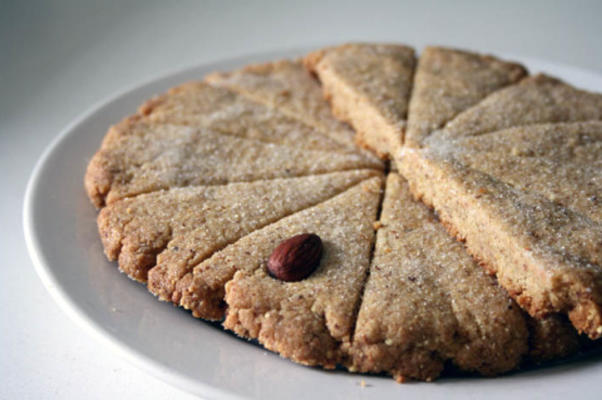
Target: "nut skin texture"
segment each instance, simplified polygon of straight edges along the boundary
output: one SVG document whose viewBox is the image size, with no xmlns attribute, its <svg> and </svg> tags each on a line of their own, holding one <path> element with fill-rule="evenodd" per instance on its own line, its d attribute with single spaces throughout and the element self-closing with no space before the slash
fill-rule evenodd
<svg viewBox="0 0 602 400">
<path fill-rule="evenodd" d="M 321 238 L 317 235 L 312 233 L 304 233 L 292 237 L 280 243 L 275 249 L 268 260 L 267 267 L 269 274 L 273 277 L 280 280 L 288 282 L 299 281 L 309 276 L 319 265 L 323 249 Z"/>
</svg>

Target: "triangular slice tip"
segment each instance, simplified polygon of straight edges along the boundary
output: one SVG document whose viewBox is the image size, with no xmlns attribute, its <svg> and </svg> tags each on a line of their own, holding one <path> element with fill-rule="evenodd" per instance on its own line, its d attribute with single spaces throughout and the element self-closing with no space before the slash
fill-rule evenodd
<svg viewBox="0 0 602 400">
<path fill-rule="evenodd" d="M 333 113 L 340 119 L 349 123 L 356 131 L 356 143 L 373 151 L 382 158 L 387 158 L 402 145 L 415 61 L 414 50 L 409 46 L 387 44 L 351 43 L 345 45 L 318 50 L 306 56 L 304 62 L 308 69 L 317 75 L 322 84 L 325 97 L 330 101 Z"/>
<path fill-rule="evenodd" d="M 589 92 L 578 89 L 556 78 L 542 74 L 538 74 L 527 78 L 518 83 L 494 92 L 477 104 L 463 111 L 447 124 L 438 134 L 449 140 L 460 137 L 475 136 L 504 129 L 534 124 L 602 120 L 602 94 Z"/>
<path fill-rule="evenodd" d="M 408 126 L 405 137 L 405 144 L 412 147 L 421 147 L 425 139 L 434 131 L 441 128 L 450 120 L 464 110 L 472 106 L 491 93 L 499 89 L 517 82 L 528 74 L 526 69 L 519 64 L 503 61 L 495 57 L 456 49 L 429 46 L 422 51 L 416 69 L 411 99 L 410 98 Z"/>
</svg>

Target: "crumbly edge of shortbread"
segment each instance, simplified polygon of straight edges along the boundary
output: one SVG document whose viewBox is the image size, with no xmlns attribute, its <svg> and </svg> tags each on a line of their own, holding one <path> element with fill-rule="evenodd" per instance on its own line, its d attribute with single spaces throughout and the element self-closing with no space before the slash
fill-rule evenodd
<svg viewBox="0 0 602 400">
<path fill-rule="evenodd" d="M 410 183 L 410 189 L 415 197 L 436 210 L 441 221 L 456 238 L 466 243 L 466 247 L 470 254 L 492 273 L 496 274 L 499 282 L 519 304 L 533 317 L 540 318 L 555 312 L 566 312 L 578 331 L 587 333 L 593 340 L 602 336 L 602 307 L 594 301 L 591 286 L 602 285 L 586 270 L 581 270 L 571 274 L 565 274 L 546 267 L 548 263 L 563 262 L 553 259 L 553 255 L 538 255 L 521 245 L 532 242 L 523 231 L 520 238 L 514 237 L 513 229 L 504 221 L 496 216 L 498 214 L 491 204 L 487 205 L 478 199 L 484 196 L 493 196 L 485 186 L 495 182 L 489 177 L 483 176 L 480 183 L 473 182 L 470 188 L 460 178 L 461 173 L 455 170 L 446 162 L 425 155 L 424 150 L 405 149 L 396 161 L 400 170 Z M 482 187 L 476 188 L 481 182 Z"/>
</svg>

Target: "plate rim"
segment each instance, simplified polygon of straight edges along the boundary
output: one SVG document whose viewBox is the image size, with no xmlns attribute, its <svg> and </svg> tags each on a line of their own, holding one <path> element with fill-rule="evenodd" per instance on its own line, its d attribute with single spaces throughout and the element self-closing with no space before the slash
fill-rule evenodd
<svg viewBox="0 0 602 400">
<path fill-rule="evenodd" d="M 115 354 L 137 368 L 180 390 L 210 398 L 235 399 L 242 399 L 246 398 L 208 383 L 181 375 L 141 352 L 130 347 L 96 321 L 83 309 L 78 304 L 52 272 L 52 268 L 46 260 L 35 229 L 35 222 L 33 216 L 34 199 L 39 189 L 40 176 L 50 158 L 70 136 L 76 129 L 106 106 L 127 95 L 160 81 L 188 73 L 200 68 L 215 69 L 224 64 L 238 64 L 242 65 L 263 60 L 274 60 L 301 55 L 312 49 L 326 47 L 317 45 L 249 53 L 194 64 L 168 71 L 129 86 L 101 99 L 88 108 L 63 128 L 45 147 L 34 166 L 28 180 L 23 200 L 22 221 L 26 247 L 36 273 L 51 296 L 65 314 L 93 338 L 107 347 Z M 503 52 L 495 55 L 507 60 L 513 60 L 526 64 L 540 64 L 555 70 L 561 70 L 569 74 L 579 74 L 589 79 L 602 80 L 602 75 L 593 70 L 547 60 Z"/>
<path fill-rule="evenodd" d="M 71 133 L 106 106 L 127 95 L 161 80 L 190 72 L 202 67 L 211 68 L 212 65 L 220 65 L 226 63 L 246 62 L 249 58 L 259 58 L 277 56 L 284 57 L 283 54 L 303 51 L 295 49 L 291 51 L 272 51 L 247 54 L 183 67 L 155 76 L 116 92 L 95 103 L 66 126 L 47 144 L 35 164 L 27 183 L 23 200 L 22 221 L 27 251 L 31 259 L 35 271 L 45 288 L 59 307 L 67 316 L 92 337 L 107 347 L 117 355 L 135 367 L 181 390 L 194 394 L 201 394 L 210 398 L 214 398 L 238 400 L 246 399 L 231 392 L 222 390 L 204 382 L 185 377 L 165 367 L 150 357 L 141 352 L 131 348 L 121 341 L 84 311 L 62 286 L 53 273 L 51 268 L 46 261 L 35 230 L 35 223 L 32 216 L 35 196 L 38 189 L 38 182 L 46 164 L 54 152 L 69 138 Z M 203 389 L 199 392 L 199 387 Z"/>
</svg>

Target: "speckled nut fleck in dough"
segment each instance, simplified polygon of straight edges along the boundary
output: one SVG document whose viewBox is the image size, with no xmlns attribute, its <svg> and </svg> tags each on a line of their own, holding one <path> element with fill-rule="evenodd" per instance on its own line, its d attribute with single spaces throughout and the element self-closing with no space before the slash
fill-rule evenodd
<svg viewBox="0 0 602 400">
<path fill-rule="evenodd" d="M 387 158 L 402 145 L 415 62 L 414 49 L 404 45 L 351 43 L 335 47 L 323 49 L 309 54 L 305 59 L 305 63 L 309 70 L 315 73 L 321 81 L 325 97 L 330 100 L 334 115 L 352 125 L 356 132 L 356 143 L 370 149 L 383 158 Z"/>
<path fill-rule="evenodd" d="M 296 147 L 288 147 L 221 134 L 206 129 L 171 125 L 161 125 L 149 122 L 142 118 L 135 117 L 126 120 L 111 129 L 101 148 L 90 161 L 85 179 L 88 195 L 98 207 L 122 198 L 168 188 L 195 185 L 220 184 L 239 181 L 248 181 L 317 174 L 341 170 L 364 168 L 381 168 L 380 162 L 352 153 L 337 153 L 321 151 L 311 151 Z"/>
<path fill-rule="evenodd" d="M 499 134 L 518 146 L 515 154 L 520 154 L 527 141 L 536 140 L 532 145 L 540 144 L 541 148 L 532 148 L 533 155 L 524 171 L 517 165 L 503 167 L 504 163 L 514 163 L 513 157 L 508 157 L 503 146 L 483 157 L 471 169 L 470 164 L 474 153 L 470 153 L 470 146 L 456 146 L 448 140 L 430 140 L 428 148 L 421 150 L 405 148 L 400 155 L 397 168 L 408 178 L 413 194 L 436 209 L 441 219 L 458 238 L 465 240 L 468 250 L 487 268 L 496 274 L 499 282 L 532 316 L 541 317 L 554 312 L 567 313 L 574 326 L 594 339 L 602 337 L 602 225 L 599 220 L 598 196 L 589 194 L 590 189 L 600 193 L 601 181 L 600 122 L 533 127 L 504 131 Z M 585 178 L 591 177 L 584 188 L 573 193 L 574 198 L 565 195 L 573 183 L 565 181 L 563 174 L 570 178 L 572 173 L 563 169 L 567 163 L 585 172 Z M 529 133 L 537 133 L 546 134 L 546 138 L 529 138 Z M 524 177 L 524 181 L 531 183 L 521 186 L 520 172 L 534 176 Z M 497 136 L 493 133 L 482 137 L 491 140 Z M 540 169 L 531 167 L 538 162 L 542 165 Z"/>
<path fill-rule="evenodd" d="M 192 126 L 208 128 L 216 132 L 240 137 L 313 150 L 322 150 L 344 152 L 358 152 L 352 143 L 343 144 L 311 126 L 272 108 L 251 100 L 246 97 L 225 88 L 212 86 L 206 83 L 190 82 L 171 89 L 166 93 L 149 100 L 139 108 L 139 113 L 154 123 Z"/>
<path fill-rule="evenodd" d="M 222 86 L 238 92 L 256 101 L 274 108 L 313 127 L 334 140 L 344 145 L 359 150 L 354 145 L 353 140 L 354 132 L 349 127 L 333 117 L 328 104 L 323 98 L 321 89 L 318 83 L 304 67 L 301 61 L 281 60 L 274 62 L 247 66 L 239 70 L 228 72 L 216 72 L 207 76 L 205 80 L 213 85 Z"/>
<path fill-rule="evenodd" d="M 302 364 L 333 368 L 342 361 L 341 345 L 350 341 L 363 286 L 366 278 L 374 236 L 373 224 L 376 219 L 381 195 L 382 178 L 375 177 L 350 189 L 333 199 L 284 219 L 244 238 L 216 255 L 203 266 L 194 270 L 200 272 L 201 282 L 207 287 L 228 279 L 236 272 L 233 278 L 226 284 L 226 302 L 228 309 L 224 325 L 243 337 L 255 338 L 267 348 Z M 283 240 L 302 232 L 313 232 L 321 237 L 324 247 L 320 266 L 307 279 L 297 282 L 284 282 L 267 275 L 266 263 L 273 249 Z"/>
<path fill-rule="evenodd" d="M 505 88 L 493 93 L 474 106 L 464 111 L 446 125 L 441 134 L 451 138 L 474 136 L 507 128 L 537 123 L 572 122 L 602 119 L 602 94 L 589 92 L 577 89 L 557 79 L 541 74 L 526 78 L 519 83 Z"/>
<path fill-rule="evenodd" d="M 424 139 L 428 137 L 432 131 L 438 129 L 462 111 L 475 104 L 489 94 L 501 88 L 514 83 L 526 76 L 527 72 L 525 68 L 518 64 L 501 61 L 495 57 L 442 47 L 427 47 L 421 53 L 416 70 L 409 110 L 407 131 L 405 137 L 405 144 L 414 147 L 420 147 Z"/>
</svg>

